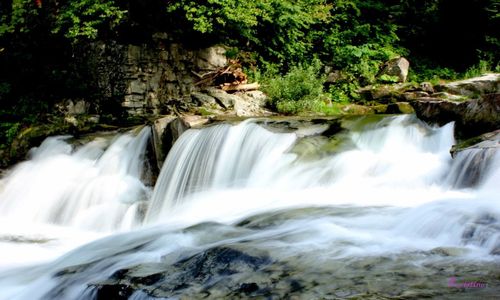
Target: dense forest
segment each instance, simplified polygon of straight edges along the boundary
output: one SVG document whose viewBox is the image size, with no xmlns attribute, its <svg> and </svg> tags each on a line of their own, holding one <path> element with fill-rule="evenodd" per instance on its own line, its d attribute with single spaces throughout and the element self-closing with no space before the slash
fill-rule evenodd
<svg viewBox="0 0 500 300">
<path fill-rule="evenodd" d="M 269 0 L 244 1 L 228 0 L 128 1 L 106 0 L 11 0 L 0 2 L 0 108 L 1 144 L 8 144 L 24 124 L 50 119 L 54 103 L 65 98 L 78 98 L 99 99 L 99 91 L 86 80 L 89 70 L 80 64 L 79 50 L 94 41 L 115 41 L 126 44 L 149 43 L 154 32 L 166 32 L 173 39 L 190 47 L 217 44 L 228 45 L 227 55 L 239 61 L 251 78 L 272 83 L 268 91 L 283 98 L 292 97 L 304 91 L 281 92 L 287 88 L 286 82 L 302 82 L 306 94 L 314 96 L 305 102 L 305 108 L 319 96 L 329 97 L 335 101 L 355 101 L 358 87 L 373 83 L 382 63 L 394 57 L 405 56 L 411 61 L 409 80 L 418 81 L 459 78 L 487 70 L 499 70 L 499 3 L 495 0 L 368 0 L 311 0 L 307 1 Z M 325 67 L 340 71 L 343 76 L 326 90 L 321 85 L 321 69 Z M 285 102 L 275 103 L 277 110 L 294 113 L 298 108 Z M 108 107 L 103 103 L 99 106 L 104 110 L 113 111 L 113 107 Z M 278 77 L 288 73 L 288 79 L 282 80 Z"/>
</svg>

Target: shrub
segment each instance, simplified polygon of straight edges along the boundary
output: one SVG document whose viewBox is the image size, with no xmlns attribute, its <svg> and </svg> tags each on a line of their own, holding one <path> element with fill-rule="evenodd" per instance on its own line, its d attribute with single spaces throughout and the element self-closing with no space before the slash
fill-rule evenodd
<svg viewBox="0 0 500 300">
<path fill-rule="evenodd" d="M 328 95 L 323 90 L 323 85 L 325 78 L 320 74 L 321 70 L 321 64 L 318 60 L 314 60 L 310 65 L 299 65 L 292 67 L 288 73 L 283 76 L 279 76 L 269 80 L 263 87 L 264 91 L 269 96 L 269 105 L 280 113 L 289 114 L 293 114 L 306 111 L 322 111 L 326 105 L 324 101 L 328 101 Z"/>
</svg>

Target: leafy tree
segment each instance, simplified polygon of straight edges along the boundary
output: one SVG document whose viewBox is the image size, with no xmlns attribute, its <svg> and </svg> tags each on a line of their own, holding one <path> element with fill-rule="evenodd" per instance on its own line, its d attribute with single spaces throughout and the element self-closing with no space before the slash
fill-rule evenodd
<svg viewBox="0 0 500 300">
<path fill-rule="evenodd" d="M 127 11 L 120 8 L 115 2 L 115 0 L 80 0 L 78 1 L 68 1 L 62 5 L 60 9 L 61 13 L 57 15 L 53 30 L 53 33 L 63 32 L 66 37 L 76 41 L 80 38 L 95 39 L 98 37 L 99 29 L 104 30 L 111 30 L 121 23 L 125 16 Z"/>
</svg>

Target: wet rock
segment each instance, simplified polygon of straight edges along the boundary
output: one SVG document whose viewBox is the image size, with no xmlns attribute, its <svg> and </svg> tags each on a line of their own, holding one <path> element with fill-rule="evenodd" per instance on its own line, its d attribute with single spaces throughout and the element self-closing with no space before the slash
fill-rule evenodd
<svg viewBox="0 0 500 300">
<path fill-rule="evenodd" d="M 456 133 L 459 138 L 467 138 L 479 135 L 486 132 L 495 130 L 500 127 L 500 94 L 488 94 L 479 99 L 472 99 L 467 101 L 459 102 L 430 99 L 421 99 L 411 103 L 417 115 L 421 120 L 442 125 L 454 120 L 456 127 Z"/>
<path fill-rule="evenodd" d="M 124 300 L 128 299 L 133 294 L 135 290 L 131 287 L 125 284 L 105 284 L 97 287 L 96 300 L 103 300 L 114 299 L 119 300 L 123 299 Z"/>
<path fill-rule="evenodd" d="M 133 293 L 140 290 L 150 297 L 177 297 L 181 295 L 197 298 L 206 291 L 210 296 L 219 295 L 224 298 L 230 295 L 247 295 L 264 293 L 258 282 L 239 282 L 238 278 L 251 276 L 273 262 L 271 258 L 262 253 L 251 254 L 234 248 L 226 247 L 215 247 L 194 255 L 183 258 L 171 265 L 158 263 L 147 266 L 139 266 L 128 269 L 119 270 L 107 280 L 93 285 L 98 291 L 98 299 L 125 299 Z"/>
<path fill-rule="evenodd" d="M 154 150 L 155 160 L 157 163 L 158 170 L 161 170 L 162 165 L 168 153 L 177 139 L 181 136 L 180 135 L 190 127 L 184 120 L 174 116 L 165 116 L 165 117 L 155 120 L 152 127 L 153 133 L 153 137 L 152 141 Z"/>
<path fill-rule="evenodd" d="M 295 133 L 299 137 L 313 136 L 316 135 L 330 136 L 342 131 L 341 119 L 337 117 L 326 117 L 322 118 L 314 117 L 288 117 L 284 118 L 279 116 L 275 117 L 264 118 L 257 120 L 257 123 L 269 130 L 274 132 L 285 133 Z M 358 118 L 358 116 L 354 116 L 352 117 Z"/>
<path fill-rule="evenodd" d="M 414 113 L 414 110 L 411 105 L 407 102 L 399 102 L 395 103 L 392 103 L 388 105 L 385 113 L 390 114 L 410 114 Z"/>
<path fill-rule="evenodd" d="M 457 154 L 465 150 L 471 149 L 475 149 L 484 150 L 489 149 L 500 150 L 500 129 L 492 132 L 486 133 L 479 136 L 468 139 L 461 142 L 455 145 L 453 145 L 450 151 L 452 157 L 456 157 Z"/>
<path fill-rule="evenodd" d="M 259 290 L 259 286 L 255 283 L 243 283 L 240 287 L 239 291 L 247 295 L 252 293 L 258 290 Z"/>
<path fill-rule="evenodd" d="M 452 256 L 456 257 L 461 256 L 467 253 L 467 250 L 463 248 L 453 247 L 437 247 L 439 248 L 435 248 L 430 251 L 430 254 L 434 255 L 445 256 Z"/>
</svg>

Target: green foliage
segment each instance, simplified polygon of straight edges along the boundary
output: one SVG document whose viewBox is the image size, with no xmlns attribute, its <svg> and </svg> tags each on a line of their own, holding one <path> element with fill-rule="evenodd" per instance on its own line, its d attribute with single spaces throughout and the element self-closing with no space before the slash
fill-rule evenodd
<svg viewBox="0 0 500 300">
<path fill-rule="evenodd" d="M 39 14 L 39 12 L 35 4 L 35 1 L 29 0 L 12 0 L 12 4 L 10 8 L 10 14 L 6 13 L 2 13 L 0 20 L 0 37 L 6 34 L 10 34 L 15 32 L 24 33 L 29 32 L 34 29 L 35 21 Z"/>
<path fill-rule="evenodd" d="M 66 37 L 76 42 L 79 38 L 91 39 L 97 39 L 100 28 L 113 29 L 123 20 L 127 11 L 122 9 L 116 4 L 114 0 L 79 0 L 77 1 L 69 1 L 62 7 L 61 12 L 57 17 L 52 31 L 55 33 L 63 32 Z"/>
<path fill-rule="evenodd" d="M 465 71 L 462 75 L 463 78 L 468 78 L 480 76 L 492 70 L 492 69 L 488 61 L 480 60 L 476 65 L 472 66 Z"/>
<path fill-rule="evenodd" d="M 240 45 L 245 45 L 247 50 L 257 52 L 262 59 L 283 65 L 293 62 L 302 62 L 307 58 L 311 58 L 310 52 L 313 48 L 316 40 L 320 37 L 313 29 L 328 21 L 330 6 L 321 0 L 258 0 L 254 1 L 220 0 L 203 1 L 181 0 L 168 5 L 167 11 L 170 16 L 184 16 L 185 20 L 191 25 L 193 30 L 205 34 L 211 34 L 216 33 L 218 37 L 224 37 L 224 42 L 230 42 Z"/>
<path fill-rule="evenodd" d="M 383 83 L 397 83 L 399 80 L 398 76 L 393 76 L 385 74 L 384 74 L 379 77 L 379 81 Z"/>
<path fill-rule="evenodd" d="M 7 123 L 0 123 L 0 146 L 4 146 L 10 145 L 15 138 L 18 134 L 21 128 L 21 124 L 17 122 L 15 123 L 5 122 Z"/>
<path fill-rule="evenodd" d="M 36 1 L 30 0 L 13 0 L 11 5 L 8 10 L 10 13 L 3 14 L 0 20 L 0 37 L 9 34 L 26 34 L 40 28 L 42 24 L 47 24 L 50 31 L 54 34 L 62 34 L 67 38 L 74 41 L 97 38 L 100 30 L 112 30 L 123 21 L 126 15 L 127 11 L 120 8 L 118 4 L 113 0 L 78 0 L 72 1 L 68 0 L 57 2 L 42 2 L 42 6 L 37 6 Z M 46 32 L 40 32 L 41 36 Z"/>
<path fill-rule="evenodd" d="M 269 80 L 263 87 L 264 92 L 269 96 L 269 105 L 281 113 L 288 114 L 293 114 L 306 111 L 320 111 L 324 108 L 326 99 L 328 101 L 328 97 L 323 91 L 324 77 L 321 76 L 321 64 L 318 60 L 314 60 L 312 64 L 308 65 L 299 65 L 291 68 L 289 72 L 283 76 L 279 76 Z"/>
</svg>

